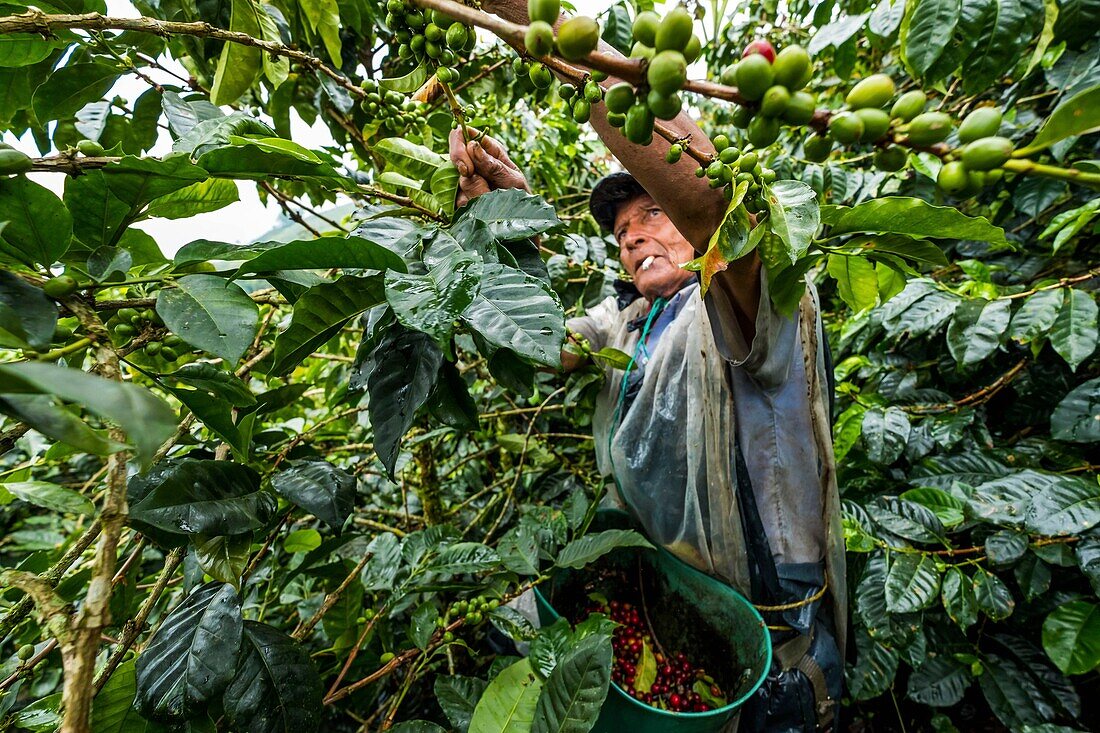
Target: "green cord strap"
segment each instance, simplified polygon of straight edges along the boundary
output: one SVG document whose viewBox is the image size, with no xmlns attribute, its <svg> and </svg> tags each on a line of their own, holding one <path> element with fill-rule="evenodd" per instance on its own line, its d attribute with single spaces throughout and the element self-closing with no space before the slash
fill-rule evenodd
<svg viewBox="0 0 1100 733">
<path fill-rule="evenodd" d="M 658 297 L 653 304 L 632 356 L 623 375 L 615 413 L 610 427 L 607 447 L 612 476 L 621 499 L 632 514 L 633 510 L 629 503 L 615 473 L 612 446 L 614 436 L 621 418 L 628 386 L 629 375 L 638 359 L 641 349 L 643 349 L 653 323 L 668 302 L 664 297 Z"/>
</svg>

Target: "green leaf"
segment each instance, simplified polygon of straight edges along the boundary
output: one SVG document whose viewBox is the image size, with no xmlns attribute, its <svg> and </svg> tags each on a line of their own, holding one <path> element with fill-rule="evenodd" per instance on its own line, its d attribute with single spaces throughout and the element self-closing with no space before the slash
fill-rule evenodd
<svg viewBox="0 0 1100 733">
<path fill-rule="evenodd" d="M 407 267 L 400 255 L 384 246 L 358 236 L 342 237 L 332 236 L 306 240 L 299 240 L 283 243 L 259 243 L 240 253 L 242 258 L 250 257 L 238 270 L 234 277 L 238 277 L 245 273 L 255 273 L 282 270 L 347 268 L 356 269 L 405 272 Z"/>
<path fill-rule="evenodd" d="M 944 574 L 941 589 L 941 600 L 945 610 L 950 618 L 964 631 L 977 621 L 977 602 L 974 592 L 974 584 L 961 570 L 955 567 L 949 567 Z"/>
<path fill-rule="evenodd" d="M 286 373 L 335 335 L 349 320 L 374 306 L 384 302 L 384 289 L 381 276 L 359 277 L 346 275 L 334 281 L 322 283 L 311 288 L 303 294 L 295 304 L 290 325 L 276 338 L 272 371 L 276 374 Z"/>
<path fill-rule="evenodd" d="M 539 564 L 538 552 L 539 548 L 535 534 L 527 525 L 517 525 L 504 534 L 496 545 L 501 561 L 505 568 L 520 575 L 537 575 Z"/>
<path fill-rule="evenodd" d="M 840 48 L 863 28 L 871 14 L 870 12 L 852 16 L 842 16 L 836 20 L 821 26 L 807 44 L 807 51 L 813 56 L 830 47 Z"/>
<path fill-rule="evenodd" d="M 426 650 L 436 629 L 436 620 L 440 616 L 434 604 L 430 601 L 425 601 L 416 608 L 411 617 L 409 628 L 409 638 L 418 649 Z"/>
<path fill-rule="evenodd" d="M 1037 556 L 1033 551 L 1024 555 L 1020 561 L 1013 569 L 1013 573 L 1026 600 L 1030 602 L 1046 593 L 1049 589 L 1052 575 L 1050 569 L 1044 561 Z"/>
<path fill-rule="evenodd" d="M 95 508 L 91 501 L 76 491 L 53 483 L 41 481 L 20 481 L 0 484 L 0 492 L 6 492 L 30 504 L 57 512 L 88 515 L 94 514 Z"/>
<path fill-rule="evenodd" d="M 981 568 L 977 568 L 973 577 L 974 594 L 978 609 L 994 621 L 1003 620 L 1012 614 L 1015 606 L 1015 602 L 1008 588 L 999 577 Z"/>
<path fill-rule="evenodd" d="M 393 137 L 384 139 L 375 144 L 373 149 L 395 170 L 400 173 L 418 180 L 428 179 L 446 162 L 446 158 L 426 147 L 400 137 Z"/>
<path fill-rule="evenodd" d="M 256 404 L 256 399 L 247 385 L 232 373 L 206 362 L 194 362 L 185 365 L 166 377 L 207 392 L 236 407 L 248 407 Z"/>
<path fill-rule="evenodd" d="M 448 161 L 434 172 L 429 181 L 429 189 L 441 206 L 443 213 L 449 217 L 454 213 L 457 191 L 458 193 L 460 175 L 456 167 Z"/>
<path fill-rule="evenodd" d="M 947 655 L 941 654 L 929 658 L 910 675 L 907 693 L 910 698 L 918 703 L 935 707 L 948 707 L 959 704 L 971 682 L 971 677 L 969 668 Z"/>
<path fill-rule="evenodd" d="M 479 288 L 482 268 L 480 258 L 474 253 L 464 251 L 456 246 L 441 257 L 433 257 L 426 275 L 405 274 L 389 271 L 385 275 L 386 298 L 400 322 L 408 328 L 423 332 L 431 336 L 442 349 L 450 352 L 450 339 L 457 319 L 472 301 Z"/>
<path fill-rule="evenodd" d="M 186 535 L 237 535 L 266 526 L 276 510 L 276 502 L 271 494 L 261 491 L 259 474 L 247 466 L 226 461 L 184 458 L 161 461 L 147 472 L 130 477 L 127 492 L 130 524 L 164 546 L 177 546 L 186 543 Z"/>
<path fill-rule="evenodd" d="M 234 421 L 231 404 L 220 398 L 204 391 L 169 387 L 169 391 L 199 420 L 210 430 L 233 448 L 239 458 L 243 460 L 247 455 L 251 438 L 241 431 Z"/>
<path fill-rule="evenodd" d="M 50 266 L 65 254 L 72 239 L 73 227 L 73 218 L 62 202 L 53 192 L 23 176 L 0 177 L 0 222 L 7 222 L 0 230 L 0 252 L 7 258 L 29 265 Z"/>
<path fill-rule="evenodd" d="M 291 637 L 268 625 L 253 621 L 245 621 L 240 655 L 236 674 L 224 693 L 223 702 L 227 718 L 234 729 L 244 731 L 279 731 L 283 732 L 320 730 L 322 719 L 322 688 L 320 679 L 306 649 Z"/>
<path fill-rule="evenodd" d="M 905 613 L 919 611 L 932 603 L 940 589 L 940 578 L 934 558 L 930 555 L 922 553 L 902 553 L 895 556 L 889 566 L 884 586 L 887 611 L 894 613 Z"/>
<path fill-rule="evenodd" d="M 421 720 L 399 722 L 391 728 L 392 733 L 448 733 L 446 729 L 433 722 Z"/>
<path fill-rule="evenodd" d="M 1020 343 L 1033 342 L 1046 334 L 1053 325 L 1063 304 L 1065 290 L 1060 288 L 1036 292 L 1027 298 L 1019 309 L 1013 316 L 1006 336 Z"/>
<path fill-rule="evenodd" d="M 1050 114 L 1032 142 L 1024 148 L 1016 151 L 1015 157 L 1027 157 L 1050 146 L 1059 141 L 1071 136 L 1086 134 L 1100 129 L 1100 83 L 1076 94 L 1063 102 Z"/>
<path fill-rule="evenodd" d="M 48 350 L 57 325 L 58 307 L 44 292 L 11 272 L 0 270 L 0 347 L 11 348 L 31 348 L 41 351 Z"/>
<path fill-rule="evenodd" d="M 1064 358 L 1073 371 L 1088 357 L 1095 351 L 1098 337 L 1098 307 L 1090 293 L 1075 289 L 1068 289 L 1064 301 L 1050 332 L 1050 342 L 1055 351 Z"/>
<path fill-rule="evenodd" d="M 0 411 L 19 419 L 34 429 L 53 439 L 95 455 L 106 455 L 126 449 L 126 445 L 111 440 L 101 433 L 107 432 L 94 430 L 76 415 L 57 404 L 56 400 L 46 395 L 16 395 L 10 394 L 0 399 Z"/>
<path fill-rule="evenodd" d="M 212 581 L 197 588 L 164 619 L 136 662 L 137 695 L 135 703 L 143 716 L 164 722 L 181 722 L 195 715 L 216 700 L 234 676 L 242 634 L 241 600 L 232 585 Z"/>
<path fill-rule="evenodd" d="M 903 197 L 885 197 L 868 201 L 851 208 L 837 207 L 832 211 L 826 223 L 832 224 L 828 237 L 859 232 L 870 232 L 902 234 L 919 238 L 970 239 L 999 243 L 1006 242 L 1003 229 L 995 226 L 982 217 L 970 217 L 951 207 L 934 206 L 920 199 Z"/>
<path fill-rule="evenodd" d="M 564 313 L 556 295 L 546 284 L 518 270 L 501 265 L 487 264 L 483 267 L 481 289 L 463 315 L 463 320 L 487 341 L 497 347 L 510 349 L 521 357 L 556 368 L 560 367 L 560 351 L 565 335 Z"/>
<path fill-rule="evenodd" d="M 45 394 L 82 405 L 91 412 L 115 423 L 124 430 L 143 462 L 148 463 L 164 441 L 175 432 L 176 424 L 174 414 L 167 405 L 146 389 L 127 383 L 119 383 L 73 369 L 43 364 L 23 363 L 0 365 L 0 394 Z"/>
<path fill-rule="evenodd" d="M 101 99 L 111 88 L 120 75 L 120 70 L 114 66 L 97 63 L 76 63 L 63 66 L 57 70 L 42 84 L 35 90 L 32 103 L 35 115 L 41 124 L 70 117 L 87 104 Z"/>
<path fill-rule="evenodd" d="M 954 31 L 960 16 L 959 0 L 917 0 L 907 12 L 907 33 L 904 29 L 900 38 L 903 57 L 910 68 L 919 76 L 924 76 L 952 41 Z"/>
<path fill-rule="evenodd" d="M 224 179 L 211 178 L 204 181 L 199 181 L 153 200 L 145 211 L 144 216 L 151 218 L 182 219 L 219 210 L 239 200 L 238 188 L 235 182 Z"/>
<path fill-rule="evenodd" d="M 878 497 L 865 507 L 867 511 L 877 524 L 888 531 L 915 542 L 929 543 L 944 540 L 945 530 L 937 515 L 929 508 L 906 500 L 893 497 Z"/>
<path fill-rule="evenodd" d="M 483 572 L 492 568 L 500 562 L 499 556 L 495 550 L 481 543 L 473 542 L 460 542 L 446 546 L 426 567 L 433 572 L 447 574 L 462 574 Z"/>
<path fill-rule="evenodd" d="M 339 533 L 354 508 L 356 482 L 354 475 L 323 460 L 305 460 L 294 463 L 288 468 L 275 474 L 271 479 L 272 488 L 279 494 L 311 513 L 335 531 Z"/>
<path fill-rule="evenodd" d="M 967 93 L 972 94 L 990 88 L 994 82 L 1011 71 L 1032 40 L 1035 33 L 1041 28 L 1041 23 L 1036 25 L 1036 5 L 1016 0 L 966 0 L 962 4 L 962 16 L 959 26 L 963 40 L 962 49 L 967 55 L 961 67 L 959 76 Z"/>
<path fill-rule="evenodd" d="M 252 532 L 236 535 L 207 537 L 199 534 L 191 538 L 197 562 L 204 572 L 216 580 L 238 587 L 250 557 Z"/>
<path fill-rule="evenodd" d="M 250 345 L 258 327 L 259 312 L 257 306 L 239 285 L 213 275 L 197 274 L 185 276 L 177 281 L 177 288 L 169 288 L 158 291 L 156 311 L 168 328 L 193 346 L 222 358 L 232 365 L 238 361 Z"/>
<path fill-rule="evenodd" d="M 865 629 L 859 627 L 855 634 L 857 653 L 857 660 L 848 677 L 852 695 L 857 700 L 866 700 L 882 695 L 893 684 L 900 658 L 898 652 L 869 635 Z"/>
<path fill-rule="evenodd" d="M 307 528 L 294 531 L 287 535 L 283 543 L 283 549 L 287 552 L 293 554 L 310 552 L 318 548 L 322 543 L 322 539 L 320 533 L 315 529 Z"/>
<path fill-rule="evenodd" d="M 488 686 L 487 681 L 474 677 L 437 675 L 433 687 L 435 698 L 450 722 L 458 733 L 467 733 L 477 704 Z"/>
<path fill-rule="evenodd" d="M 396 327 L 388 334 L 375 351 L 373 368 L 368 379 L 370 423 L 374 431 L 374 449 L 392 479 L 394 475 L 401 440 L 412 425 L 417 412 L 427 399 L 433 387 L 443 360 L 443 354 L 428 335 Z"/>
<path fill-rule="evenodd" d="M 854 311 L 859 312 L 878 303 L 878 281 L 874 266 L 868 259 L 858 256 L 829 254 L 827 268 L 828 272 L 837 282 L 838 291 L 843 301 Z"/>
<path fill-rule="evenodd" d="M 1026 521 L 1028 529 L 1039 534 L 1051 536 L 1080 534 L 1100 522 L 1100 487 L 1095 480 L 1087 480 L 1073 476 L 1056 475 L 1034 495 L 1029 508 Z"/>
<path fill-rule="evenodd" d="M 226 42 L 223 47 L 216 69 L 210 100 L 216 105 L 225 105 L 234 103 L 249 89 L 259 76 L 263 67 L 262 50 L 256 47 L 236 43 Z M 231 9 L 229 30 L 244 33 L 254 38 L 263 38 L 259 15 L 263 12 L 254 0 L 231 0 Z"/>
<path fill-rule="evenodd" d="M 923 506 L 932 510 L 940 520 L 945 527 L 953 527 L 962 523 L 965 517 L 965 505 L 962 501 L 942 490 L 932 487 L 918 487 L 901 493 L 900 498 Z"/>
<path fill-rule="evenodd" d="M 580 569 L 593 562 L 609 552 L 617 549 L 631 547 L 652 548 L 651 544 L 640 534 L 632 530 L 612 529 L 574 539 L 562 548 L 554 562 L 557 567 Z"/>
<path fill-rule="evenodd" d="M 401 77 L 385 78 L 379 80 L 379 86 L 384 89 L 404 93 L 409 93 L 417 91 L 425 82 L 428 77 L 428 68 L 425 64 L 421 63 L 408 73 Z"/>
<path fill-rule="evenodd" d="M 164 729 L 158 724 L 142 719 L 134 706 L 136 687 L 135 661 L 131 659 L 122 663 L 115 669 L 93 701 L 91 721 L 91 729 L 97 733 L 159 733 Z"/>
<path fill-rule="evenodd" d="M 495 190 L 477 197 L 457 212 L 456 225 L 463 220 L 479 221 L 485 224 L 494 239 L 509 241 L 522 239 L 542 234 L 563 224 L 551 205 L 538 196 L 514 188 Z"/>
<path fill-rule="evenodd" d="M 772 231 L 782 240 L 791 263 L 795 263 L 808 249 L 820 226 L 820 210 L 814 190 L 803 182 L 790 180 L 781 180 L 765 186 L 763 191 L 770 215 L 768 221 Z"/>
<path fill-rule="evenodd" d="M 1082 383 L 1069 392 L 1055 408 L 1051 416 L 1051 434 L 1054 439 L 1083 443 L 1100 442 L 1100 377 Z"/>
<path fill-rule="evenodd" d="M 642 650 L 637 664 L 635 678 L 633 686 L 636 691 L 647 693 L 651 690 L 653 685 L 656 680 L 657 669 L 657 665 L 655 657 L 647 642 L 643 639 L 642 646 Z"/>
<path fill-rule="evenodd" d="M 947 331 L 947 340 L 949 352 L 960 366 L 965 366 L 982 361 L 995 351 L 1000 344 L 1001 337 L 1009 323 L 1011 304 L 1009 300 L 993 300 L 976 299 L 963 301 L 956 309 Z"/>
<path fill-rule="evenodd" d="M 1073 675 L 1084 674 L 1100 666 L 1100 606 L 1086 601 L 1070 601 L 1048 615 L 1043 624 L 1042 633 L 1043 646 L 1049 657 L 1064 674 Z"/>
<path fill-rule="evenodd" d="M 522 659 L 503 670 L 488 686 L 477 704 L 468 729 L 473 733 L 530 733 L 543 683 L 534 673 L 529 659 Z"/>
<path fill-rule="evenodd" d="M 14 68 L 31 66 L 45 59 L 52 53 L 54 49 L 61 45 L 58 41 L 45 39 L 39 35 L 27 33 L 11 33 L 0 36 L 0 68 Z"/>
<path fill-rule="evenodd" d="M 588 733 L 595 723 L 608 692 L 612 659 L 611 638 L 594 634 L 583 639 L 560 660 L 544 684 L 538 700 L 531 733 Z M 656 673 L 656 663 L 649 652 L 651 666 L 646 673 L 651 685 Z M 637 677 L 642 677 L 643 671 L 640 665 Z M 642 654 L 649 650 L 647 645 Z"/>
<path fill-rule="evenodd" d="M 911 428 L 909 420 L 904 411 L 894 405 L 885 409 L 875 408 L 867 410 L 863 416 L 861 436 L 869 457 L 874 462 L 885 465 L 892 463 L 902 454 L 909 439 Z"/>
<path fill-rule="evenodd" d="M 992 564 L 999 565 L 1007 565 L 1017 561 L 1028 551 L 1028 538 L 1026 534 L 1010 530 L 1001 530 L 986 538 L 984 545 L 986 554 Z"/>
<path fill-rule="evenodd" d="M 341 26 L 340 9 L 336 0 L 300 0 L 300 5 L 309 22 L 311 29 L 320 35 L 330 59 L 338 66 L 342 63 L 340 30 Z"/>
</svg>

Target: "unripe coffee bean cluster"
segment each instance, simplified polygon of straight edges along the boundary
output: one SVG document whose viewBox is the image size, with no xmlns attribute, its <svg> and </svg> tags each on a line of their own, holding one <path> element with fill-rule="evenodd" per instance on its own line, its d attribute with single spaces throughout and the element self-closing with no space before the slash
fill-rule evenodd
<svg viewBox="0 0 1100 733">
<path fill-rule="evenodd" d="M 397 53 L 400 58 L 430 63 L 437 68 L 437 78 L 444 82 L 454 81 L 459 76 L 453 67 L 461 54 L 472 50 L 477 39 L 474 30 L 439 11 L 421 9 L 402 0 L 387 0 L 385 24 L 394 32 L 394 40 L 398 43 Z"/>
<path fill-rule="evenodd" d="M 525 37 L 525 45 L 529 54 L 538 57 L 545 56 L 555 51 L 562 57 L 571 61 L 580 60 L 595 50 L 599 42 L 600 28 L 597 20 L 586 16 L 573 16 L 562 23 L 555 38 L 553 26 L 560 14 L 560 0 L 528 0 L 528 13 L 530 21 Z"/>
<path fill-rule="evenodd" d="M 799 45 L 788 46 L 777 54 L 772 44 L 765 40 L 757 40 L 749 44 L 744 50 L 740 61 L 724 69 L 721 74 L 722 84 L 736 86 L 743 98 L 756 104 L 740 106 L 733 115 L 733 125 L 746 130 L 747 139 L 756 147 L 764 147 L 778 140 L 781 124 L 806 125 L 814 116 L 816 100 L 812 94 L 803 90 L 812 78 L 813 69 L 810 55 Z"/>
<path fill-rule="evenodd" d="M 384 127 L 391 132 L 397 132 L 411 125 L 426 125 L 426 114 L 429 109 L 429 104 L 417 102 L 409 96 L 379 87 L 377 82 L 367 79 L 361 85 L 367 93 L 362 103 L 362 107 L 372 118 L 381 119 Z M 437 74 L 442 74 L 447 67 L 439 67 Z"/>
<path fill-rule="evenodd" d="M 742 148 L 733 145 L 725 134 L 718 134 L 713 138 L 716 154 L 708 166 L 696 168 L 696 177 L 707 177 L 711 188 L 725 187 L 727 199 L 732 198 L 734 188 L 742 183 L 748 184 L 744 202 L 747 209 L 753 213 L 761 211 L 766 207 L 762 194 L 762 186 L 776 181 L 776 172 L 763 166 L 758 153 L 753 147 L 751 143 Z M 667 162 L 675 162 L 675 145 L 666 158 Z"/>
</svg>

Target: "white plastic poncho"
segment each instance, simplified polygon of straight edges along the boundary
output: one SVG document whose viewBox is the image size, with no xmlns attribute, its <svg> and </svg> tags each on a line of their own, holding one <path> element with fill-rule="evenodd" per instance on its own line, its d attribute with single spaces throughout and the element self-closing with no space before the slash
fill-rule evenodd
<svg viewBox="0 0 1100 733">
<path fill-rule="evenodd" d="M 818 347 L 822 335 L 814 290 L 809 286 L 796 318 L 783 318 L 771 305 L 765 281 L 752 348 L 742 338 L 731 303 L 716 286 L 701 300 L 696 283 L 679 292 L 678 314 L 662 332 L 646 363 L 636 398 L 618 415 L 624 372 L 609 368 L 606 384 L 597 401 L 593 427 L 599 465 L 605 474 L 612 474 L 625 504 L 652 539 L 692 566 L 717 577 L 749 596 L 749 572 L 737 498 L 734 439 L 740 439 L 753 487 L 777 565 L 826 562 L 840 650 L 844 648 L 846 617 L 844 550 L 826 399 L 823 358 Z M 584 316 L 569 320 L 569 328 L 585 336 L 594 350 L 609 346 L 634 355 L 649 303 L 640 298 L 621 311 L 610 297 Z"/>
</svg>

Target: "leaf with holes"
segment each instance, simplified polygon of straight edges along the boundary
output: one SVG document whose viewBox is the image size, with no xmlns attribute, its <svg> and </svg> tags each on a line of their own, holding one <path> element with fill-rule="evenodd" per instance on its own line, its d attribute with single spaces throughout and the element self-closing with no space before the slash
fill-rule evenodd
<svg viewBox="0 0 1100 733">
<path fill-rule="evenodd" d="M 195 715 L 216 699 L 234 677 L 242 635 L 241 601 L 232 585 L 214 582 L 200 586 L 166 617 L 137 660 L 137 707 L 144 716 L 165 722 L 181 722 Z"/>
</svg>

